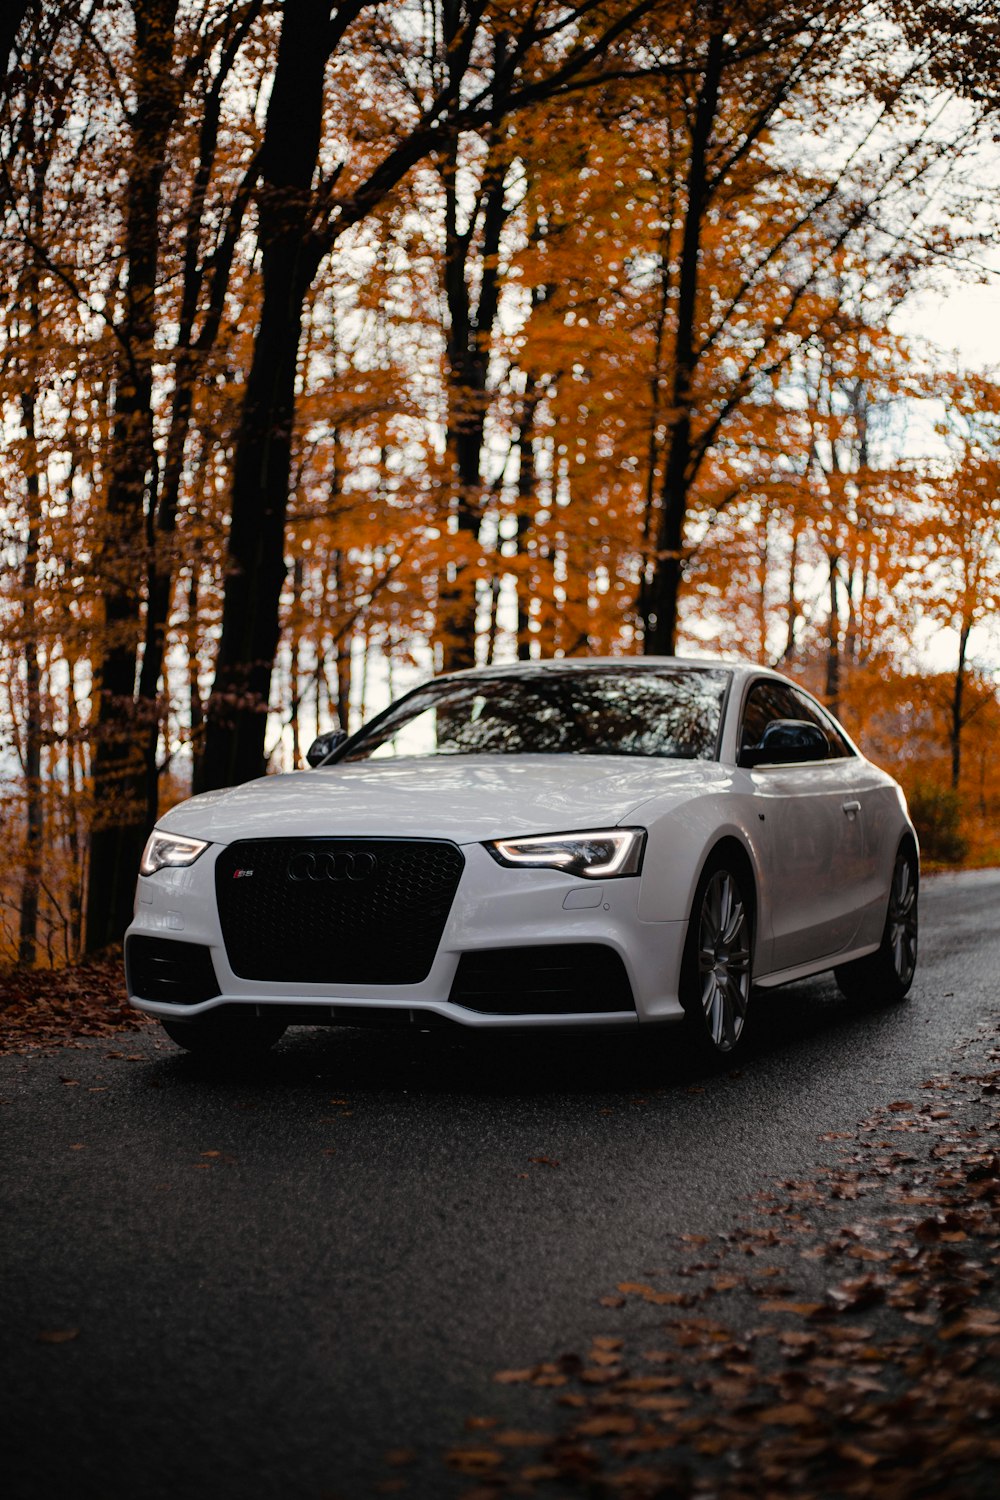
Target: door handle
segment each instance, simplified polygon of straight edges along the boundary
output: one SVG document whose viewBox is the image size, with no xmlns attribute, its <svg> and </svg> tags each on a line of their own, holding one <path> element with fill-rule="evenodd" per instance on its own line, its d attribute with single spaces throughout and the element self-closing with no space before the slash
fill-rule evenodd
<svg viewBox="0 0 1000 1500">
<path fill-rule="evenodd" d="M 852 818 L 860 812 L 861 808 L 860 802 L 856 800 L 850 800 L 843 804 L 843 810 L 846 815 Z"/>
</svg>

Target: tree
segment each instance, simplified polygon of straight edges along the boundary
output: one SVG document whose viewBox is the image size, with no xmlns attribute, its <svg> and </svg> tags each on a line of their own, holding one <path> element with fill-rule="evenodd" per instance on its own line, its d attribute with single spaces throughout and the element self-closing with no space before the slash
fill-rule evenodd
<svg viewBox="0 0 1000 1500">
<path fill-rule="evenodd" d="M 645 651 L 656 653 L 674 650 L 687 544 L 687 526 L 701 471 L 726 425 L 763 385 L 778 375 L 801 342 L 822 330 L 830 308 L 816 290 L 851 237 L 870 228 L 877 210 L 885 221 L 905 212 L 909 230 L 922 211 L 922 186 L 943 172 L 954 144 L 938 139 L 932 120 L 893 136 L 888 128 L 923 82 L 934 59 L 934 42 L 926 38 L 919 55 L 886 47 L 877 27 L 877 6 L 828 3 L 774 4 L 761 0 L 753 5 L 710 4 L 700 10 L 706 39 L 678 109 L 684 184 L 679 197 L 679 244 L 660 261 L 673 301 L 667 432 L 660 461 L 653 550 L 647 558 L 639 596 Z M 828 170 L 802 171 L 785 152 L 805 129 L 823 135 Z M 833 73 L 841 80 L 831 112 L 828 80 Z M 883 239 L 886 255 L 899 249 L 899 238 Z M 908 196 L 905 211 L 896 206 L 904 185 Z"/>
<path fill-rule="evenodd" d="M 959 790 L 962 766 L 962 734 L 968 719 L 984 701 L 983 696 L 967 705 L 968 657 L 971 635 L 977 626 L 995 618 L 1000 608 L 1000 384 L 986 376 L 966 375 L 951 380 L 942 432 L 951 449 L 952 463 L 932 487 L 930 512 L 917 542 L 926 566 L 922 573 L 924 605 L 929 615 L 956 633 L 957 652 L 948 717 L 952 788 Z"/>
<path fill-rule="evenodd" d="M 204 789 L 241 782 L 261 774 L 272 667 L 278 640 L 298 348 L 303 304 L 321 262 L 345 232 L 377 209 L 411 171 L 464 128 L 499 126 L 504 113 L 581 85 L 655 2 L 565 6 L 471 3 L 443 0 L 428 9 L 433 25 L 414 7 L 399 26 L 361 0 L 330 8 L 316 0 L 288 0 L 263 139 L 257 236 L 265 275 L 261 315 L 234 459 L 230 551 L 220 643 L 198 785 Z M 313 185 L 321 155 L 325 64 L 337 53 L 366 43 L 368 54 L 389 64 L 377 77 L 396 84 L 396 100 L 387 88 L 388 147 L 370 161 L 361 151 L 353 164 L 346 153 Z"/>
</svg>

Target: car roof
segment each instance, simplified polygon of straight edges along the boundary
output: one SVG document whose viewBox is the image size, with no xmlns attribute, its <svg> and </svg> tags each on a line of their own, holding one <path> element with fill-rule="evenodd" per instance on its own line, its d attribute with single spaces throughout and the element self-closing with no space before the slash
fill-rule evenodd
<svg viewBox="0 0 1000 1500">
<path fill-rule="evenodd" d="M 497 676 L 533 675 L 541 671 L 580 671 L 597 668 L 611 668 L 623 671 L 639 671 L 673 668 L 688 670 L 723 669 L 742 679 L 751 676 L 764 675 L 782 681 L 789 681 L 773 669 L 740 659 L 704 656 L 651 656 L 568 657 L 518 661 L 464 669 L 445 674 L 434 680 L 474 678 Z"/>
</svg>

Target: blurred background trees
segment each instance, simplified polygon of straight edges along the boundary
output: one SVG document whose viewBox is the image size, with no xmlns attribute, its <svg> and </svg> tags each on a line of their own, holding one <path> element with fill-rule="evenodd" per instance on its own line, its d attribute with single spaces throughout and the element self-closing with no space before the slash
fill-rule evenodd
<svg viewBox="0 0 1000 1500">
<path fill-rule="evenodd" d="M 981 164 L 998 109 L 981 8 L 880 0 L 595 0 L 570 6 L 535 0 L 283 0 L 27 0 L 4 11 L 0 191 L 3 531 L 0 663 L 0 956 L 55 964 L 118 937 L 129 914 L 137 855 L 159 807 L 181 795 L 298 764 L 313 735 L 337 719 L 353 727 L 392 693 L 434 670 L 553 654 L 734 650 L 799 675 L 913 791 L 932 858 L 996 856 L 997 680 L 982 655 L 1000 591 L 1000 387 L 996 374 L 962 371 L 893 332 L 896 313 L 944 267 L 975 262 L 983 232 Z"/>
</svg>

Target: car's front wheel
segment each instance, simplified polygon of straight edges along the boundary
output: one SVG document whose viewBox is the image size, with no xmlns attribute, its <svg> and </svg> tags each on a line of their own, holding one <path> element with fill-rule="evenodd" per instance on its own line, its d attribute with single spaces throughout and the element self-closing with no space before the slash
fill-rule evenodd
<svg viewBox="0 0 1000 1500">
<path fill-rule="evenodd" d="M 714 857 L 705 868 L 695 894 L 681 975 L 681 998 L 694 1042 L 706 1051 L 724 1054 L 734 1051 L 744 1031 L 752 984 L 751 971 L 753 916 L 750 880 L 735 860 L 722 855 Z"/>
<path fill-rule="evenodd" d="M 216 1008 L 190 1020 L 161 1020 L 162 1029 L 179 1046 L 195 1054 L 216 1058 L 246 1056 L 265 1052 L 279 1040 L 287 1028 L 280 1016 L 261 1014 L 248 1005 Z"/>
<path fill-rule="evenodd" d="M 905 845 L 898 850 L 894 866 L 881 942 L 875 953 L 836 968 L 835 977 L 841 992 L 850 1000 L 895 1002 L 903 999 L 911 987 L 916 967 L 918 943 L 918 869 L 916 855 L 912 847 Z"/>
</svg>

